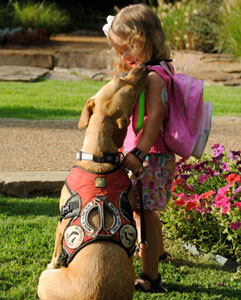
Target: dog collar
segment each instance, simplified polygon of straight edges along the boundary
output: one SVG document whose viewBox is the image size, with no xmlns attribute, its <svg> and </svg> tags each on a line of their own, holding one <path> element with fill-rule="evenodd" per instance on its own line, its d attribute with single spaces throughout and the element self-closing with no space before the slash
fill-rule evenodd
<svg viewBox="0 0 241 300">
<path fill-rule="evenodd" d="M 103 153 L 103 156 L 97 156 L 97 155 L 85 152 L 79 150 L 78 152 L 77 150 L 76 156 L 77 160 L 94 161 L 92 162 L 103 163 L 110 163 L 116 165 L 120 165 L 121 163 L 121 155 L 124 155 L 120 152 L 114 153 Z"/>
</svg>

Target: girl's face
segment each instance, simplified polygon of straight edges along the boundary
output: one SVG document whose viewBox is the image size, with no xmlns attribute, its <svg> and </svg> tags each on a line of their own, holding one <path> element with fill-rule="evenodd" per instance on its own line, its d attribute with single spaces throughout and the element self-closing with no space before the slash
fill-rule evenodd
<svg viewBox="0 0 241 300">
<path fill-rule="evenodd" d="M 136 67 L 140 64 L 144 62 L 145 62 L 144 55 L 141 53 L 136 53 L 136 52 L 132 46 L 128 44 L 127 39 L 124 37 L 118 36 L 112 33 L 110 35 L 110 39 L 117 53 L 120 54 L 121 58 L 126 65 L 131 69 L 135 68 Z"/>
</svg>

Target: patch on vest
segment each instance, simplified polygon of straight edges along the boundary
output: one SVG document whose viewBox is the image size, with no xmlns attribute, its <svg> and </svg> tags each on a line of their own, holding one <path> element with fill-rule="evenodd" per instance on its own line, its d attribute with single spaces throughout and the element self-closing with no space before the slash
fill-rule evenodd
<svg viewBox="0 0 241 300">
<path fill-rule="evenodd" d="M 98 188 L 105 188 L 106 186 L 106 178 L 104 177 L 96 177 L 95 180 L 95 187 Z"/>
<path fill-rule="evenodd" d="M 82 228 L 79 226 L 75 225 L 73 226 L 69 226 L 66 230 L 64 234 L 64 238 L 67 246 L 71 249 L 75 249 L 79 247 L 83 242 L 84 238 L 84 232 Z"/>
<path fill-rule="evenodd" d="M 120 231 L 120 240 L 124 247 L 129 248 L 135 243 L 137 236 L 136 230 L 134 226 L 127 224 L 123 226 Z"/>
</svg>

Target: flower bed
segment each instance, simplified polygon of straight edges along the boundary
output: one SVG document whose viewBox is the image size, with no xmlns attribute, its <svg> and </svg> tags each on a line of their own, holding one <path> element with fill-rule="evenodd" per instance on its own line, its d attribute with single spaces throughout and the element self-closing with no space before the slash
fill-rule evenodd
<svg viewBox="0 0 241 300">
<path fill-rule="evenodd" d="M 176 174 L 172 189 L 172 197 L 167 208 L 167 211 L 161 215 L 168 238 L 177 239 L 179 238 L 196 245 L 204 252 L 211 252 L 241 262 L 241 184 L 241 151 L 230 151 L 226 153 L 222 145 L 216 144 L 211 148 L 215 150 L 212 156 L 203 155 L 202 160 L 197 160 L 191 159 L 187 160 L 181 159 L 176 164 Z"/>
</svg>

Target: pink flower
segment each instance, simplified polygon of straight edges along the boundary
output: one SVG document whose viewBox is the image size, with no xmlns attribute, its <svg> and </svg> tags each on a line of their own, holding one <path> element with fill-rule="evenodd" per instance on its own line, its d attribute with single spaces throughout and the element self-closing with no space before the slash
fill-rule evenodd
<svg viewBox="0 0 241 300">
<path fill-rule="evenodd" d="M 236 160 L 237 161 L 241 153 L 241 151 L 233 151 L 229 150 L 230 153 L 228 157 L 232 160 Z"/>
<path fill-rule="evenodd" d="M 210 190 L 207 192 L 203 193 L 198 197 L 201 199 L 205 199 L 210 197 L 217 192 L 214 192 L 216 191 Z"/>
<path fill-rule="evenodd" d="M 240 183 L 241 181 L 240 175 L 238 174 L 233 173 L 229 175 L 226 179 L 230 185 L 231 184 L 232 184 L 236 182 Z"/>
<path fill-rule="evenodd" d="M 215 158 L 219 158 L 223 156 L 223 151 L 225 150 L 223 145 L 217 144 L 213 144 L 215 145 L 211 148 L 214 149 L 214 156 Z"/>
<path fill-rule="evenodd" d="M 235 205 L 236 207 L 241 209 L 241 202 L 237 202 L 233 203 L 234 207 Z"/>
<path fill-rule="evenodd" d="M 175 201 L 175 205 L 179 206 L 182 207 L 180 206 L 185 206 L 187 202 L 180 198 Z"/>
<path fill-rule="evenodd" d="M 228 163 L 224 162 L 223 161 L 221 168 L 223 172 L 230 170 L 229 169 Z"/>
<path fill-rule="evenodd" d="M 226 195 L 229 191 L 229 186 L 224 186 L 218 189 L 218 193 L 216 194 L 222 195 Z"/>
<path fill-rule="evenodd" d="M 172 189 L 171 187 L 172 192 L 174 192 L 176 187 L 177 186 L 185 182 L 185 180 L 180 178 L 175 180 L 174 180 L 172 184 Z"/>
<path fill-rule="evenodd" d="M 227 214 L 225 213 L 229 212 L 230 208 L 230 201 L 231 197 L 226 197 L 220 194 L 217 194 L 215 198 L 215 208 L 223 208 L 223 214 Z M 219 212 L 221 212 L 220 210 Z"/>
<path fill-rule="evenodd" d="M 192 185 L 188 185 L 184 184 L 182 186 L 184 190 L 191 191 L 189 192 L 194 192 L 194 189 Z"/>
<path fill-rule="evenodd" d="M 185 182 L 185 180 L 180 178 L 178 179 L 177 179 L 173 181 L 173 185 L 176 186 L 180 184 Z"/>
<path fill-rule="evenodd" d="M 185 210 L 188 211 L 193 209 L 197 207 L 198 207 L 198 203 L 195 201 L 191 202 L 188 202 L 186 207 Z"/>
<path fill-rule="evenodd" d="M 210 175 L 202 174 L 199 178 L 199 183 L 202 183 L 208 180 L 209 176 Z"/>
<path fill-rule="evenodd" d="M 227 214 L 229 212 L 231 204 L 229 203 L 231 202 L 227 202 L 222 206 L 223 210 L 223 214 Z M 218 212 L 221 213 L 221 210 Z"/>
<path fill-rule="evenodd" d="M 215 197 L 215 205 L 216 207 L 220 207 L 224 204 L 230 201 L 231 197 L 227 197 L 221 194 L 217 194 Z"/>
<path fill-rule="evenodd" d="M 241 184 L 238 188 L 233 191 L 234 196 L 235 195 L 241 192 Z"/>
<path fill-rule="evenodd" d="M 238 230 L 241 226 L 241 222 L 231 222 L 230 225 L 231 229 L 234 230 Z"/>
<path fill-rule="evenodd" d="M 205 200 L 201 200 L 203 201 L 200 201 L 200 206 L 196 207 L 195 210 L 200 213 L 211 213 L 211 209 L 209 204 L 207 209 L 206 207 L 206 203 Z"/>
<path fill-rule="evenodd" d="M 181 193 L 177 194 L 178 197 L 183 200 L 186 201 L 188 200 L 189 196 L 183 193 Z"/>
</svg>

